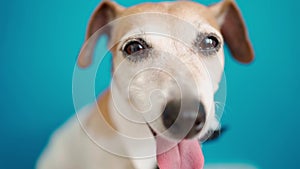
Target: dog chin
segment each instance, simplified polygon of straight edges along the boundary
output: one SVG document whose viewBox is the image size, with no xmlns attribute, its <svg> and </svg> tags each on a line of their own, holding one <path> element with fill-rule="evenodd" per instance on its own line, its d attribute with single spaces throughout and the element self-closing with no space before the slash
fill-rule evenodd
<svg viewBox="0 0 300 169">
<path fill-rule="evenodd" d="M 201 143 L 202 141 L 202 143 L 206 141 L 213 140 L 219 137 L 222 132 L 223 132 L 225 128 L 221 128 L 219 123 L 218 120 L 215 119 L 211 124 L 208 129 L 205 130 L 207 131 L 201 131 L 197 137 L 198 138 Z"/>
</svg>

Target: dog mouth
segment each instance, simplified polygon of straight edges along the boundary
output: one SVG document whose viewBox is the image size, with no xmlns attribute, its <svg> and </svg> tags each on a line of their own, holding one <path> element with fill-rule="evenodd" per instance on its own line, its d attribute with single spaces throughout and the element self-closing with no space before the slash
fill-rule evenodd
<svg viewBox="0 0 300 169">
<path fill-rule="evenodd" d="M 150 130 L 155 138 L 156 144 L 156 154 L 157 164 L 160 169 L 190 169 L 203 168 L 204 160 L 204 159 L 201 147 L 200 148 L 199 140 L 195 139 L 183 139 L 178 141 L 180 142 L 175 142 L 161 135 L 154 131 L 154 129 L 148 124 L 147 124 Z"/>
<path fill-rule="evenodd" d="M 147 123 L 150 130 L 155 138 L 156 144 L 156 154 L 157 164 L 160 169 L 190 169 L 203 168 L 204 162 L 204 158 L 201 147 L 199 142 L 209 141 L 214 140 L 220 136 L 220 134 L 227 128 L 221 128 L 217 130 L 207 132 L 202 138 L 198 139 L 187 139 L 187 138 L 177 141 L 179 142 L 174 142 L 169 139 L 164 137 L 165 136 L 160 135 Z"/>
<path fill-rule="evenodd" d="M 147 123 L 148 126 L 150 130 L 154 137 L 158 136 L 157 135 L 157 134 L 149 124 Z"/>
</svg>

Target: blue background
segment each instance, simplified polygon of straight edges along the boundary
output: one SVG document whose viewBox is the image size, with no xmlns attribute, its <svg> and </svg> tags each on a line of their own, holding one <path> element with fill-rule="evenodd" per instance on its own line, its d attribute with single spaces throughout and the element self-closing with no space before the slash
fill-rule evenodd
<svg viewBox="0 0 300 169">
<path fill-rule="evenodd" d="M 92 12 L 99 2 L 98 0 L 15 0 L 5 1 L 1 0 L 0 5 L 0 81 L 0 111 L 0 169 L 26 169 L 33 168 L 36 160 L 46 143 L 51 132 L 64 122 L 68 118 L 74 114 L 74 109 L 72 99 L 72 74 L 77 55 L 83 42 L 87 22 Z M 222 162 L 244 162 L 251 163 L 263 169 L 300 168 L 299 162 L 300 140 L 299 130 L 300 110 L 300 88 L 299 16 L 299 2 L 295 0 L 280 1 L 276 0 L 253 0 L 249 1 L 237 0 L 247 24 L 256 55 L 255 61 L 251 64 L 246 66 L 238 63 L 232 59 L 227 51 L 225 74 L 227 81 L 227 101 L 222 122 L 229 127 L 227 132 L 216 142 L 204 144 L 204 151 L 207 163 Z M 103 90 L 108 83 L 109 77 L 109 62 L 107 61 L 103 68 L 103 76 L 99 77 L 101 83 L 97 91 Z M 141 0 L 129 1 L 119 0 L 120 5 L 129 6 L 143 1 Z M 217 1 L 201 0 L 205 5 Z"/>
</svg>

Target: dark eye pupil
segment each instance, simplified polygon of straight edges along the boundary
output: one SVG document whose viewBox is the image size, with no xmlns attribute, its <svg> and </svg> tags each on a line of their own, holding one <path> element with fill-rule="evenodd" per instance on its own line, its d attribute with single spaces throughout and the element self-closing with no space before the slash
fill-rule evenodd
<svg viewBox="0 0 300 169">
<path fill-rule="evenodd" d="M 216 48 L 219 44 L 219 42 L 217 38 L 213 36 L 209 36 L 205 38 L 204 38 L 200 45 L 200 48 L 203 50 L 211 50 Z"/>
<path fill-rule="evenodd" d="M 135 41 L 131 42 L 130 42 L 125 46 L 124 50 L 126 53 L 126 54 L 130 55 L 140 51 L 144 49 L 145 49 L 143 45 L 139 42 Z"/>
</svg>

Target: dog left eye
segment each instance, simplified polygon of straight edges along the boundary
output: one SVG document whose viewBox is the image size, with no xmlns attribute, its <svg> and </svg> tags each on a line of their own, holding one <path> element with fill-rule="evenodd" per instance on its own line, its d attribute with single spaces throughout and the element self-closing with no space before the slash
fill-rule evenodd
<svg viewBox="0 0 300 169">
<path fill-rule="evenodd" d="M 142 51 L 147 48 L 147 46 L 145 42 L 143 40 L 139 39 L 134 39 L 136 40 L 133 40 L 125 44 L 122 50 L 123 50 L 123 52 L 127 55 L 132 55 Z"/>
<path fill-rule="evenodd" d="M 200 46 L 201 50 L 207 51 L 216 50 L 217 50 L 217 49 L 219 46 L 219 39 L 218 41 L 217 37 L 210 35 L 206 37 L 201 41 L 199 48 Z"/>
</svg>

